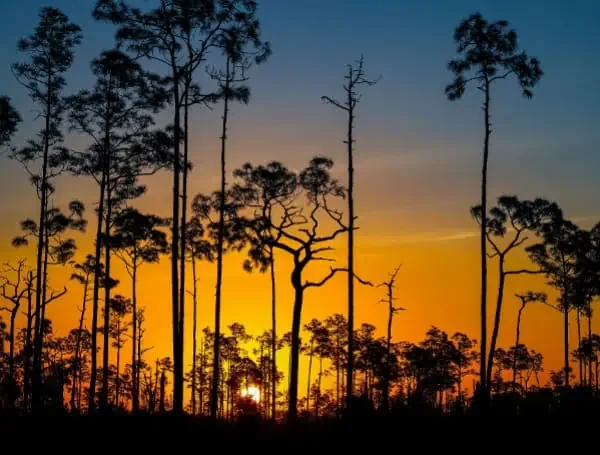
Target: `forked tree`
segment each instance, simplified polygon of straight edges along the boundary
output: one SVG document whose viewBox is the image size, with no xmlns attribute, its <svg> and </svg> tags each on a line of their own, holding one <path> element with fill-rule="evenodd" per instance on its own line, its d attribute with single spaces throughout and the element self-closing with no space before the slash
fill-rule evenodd
<svg viewBox="0 0 600 455">
<path fill-rule="evenodd" d="M 519 50 L 517 34 L 514 30 L 509 28 L 509 22 L 505 20 L 488 22 L 478 11 L 460 22 L 453 33 L 459 58 L 451 60 L 448 64 L 448 68 L 456 77 L 445 89 L 445 94 L 450 101 L 459 100 L 463 95 L 468 85 L 473 84 L 483 93 L 484 131 L 483 160 L 481 182 L 481 220 L 480 224 L 481 286 L 480 389 L 487 398 L 487 297 L 487 190 L 489 143 L 492 132 L 490 114 L 492 88 L 496 82 L 512 77 L 516 78 L 525 97 L 530 99 L 533 94 L 532 89 L 542 77 L 543 73 L 538 59 L 529 57 L 525 52 Z"/>
<path fill-rule="evenodd" d="M 15 354 L 15 341 L 16 319 L 21 305 L 27 298 L 28 285 L 27 284 L 27 274 L 28 270 L 25 259 L 17 261 L 16 265 L 6 263 L 0 275 L 0 296 L 9 303 L 10 306 L 0 306 L 0 311 L 6 311 L 10 314 L 9 339 L 8 374 L 14 378 Z"/>
<path fill-rule="evenodd" d="M 71 67 L 74 57 L 74 48 L 82 41 L 81 28 L 70 20 L 60 9 L 45 7 L 39 11 L 39 21 L 34 31 L 30 36 L 20 39 L 18 43 L 18 50 L 28 56 L 28 60 L 14 64 L 11 68 L 16 78 L 27 90 L 32 101 L 38 106 L 44 124 L 36 139 L 30 140 L 28 146 L 16 151 L 12 156 L 23 164 L 29 173 L 40 200 L 38 223 L 39 227 L 36 256 L 36 278 L 33 380 L 33 405 L 36 410 L 42 406 L 41 383 L 42 322 L 41 315 L 43 280 L 43 265 L 46 215 L 48 208 L 48 196 L 53 169 L 62 166 L 64 155 L 58 147 L 62 141 L 61 127 L 65 106 L 63 92 L 66 82 L 64 75 Z"/>
<path fill-rule="evenodd" d="M 308 281 L 303 277 L 308 265 L 320 261 L 334 261 L 322 254 L 334 250 L 330 243 L 349 229 L 343 222 L 343 214 L 331 206 L 335 200 L 344 196 L 344 190 L 330 174 L 333 163 L 329 158 L 314 157 L 306 168 L 296 174 L 278 163 L 255 167 L 248 164 L 233 172 L 240 182 L 232 188 L 233 198 L 243 201 L 239 204 L 248 210 L 237 221 L 244 226 L 250 246 L 250 254 L 259 257 L 265 252 L 265 246 L 274 248 L 288 254 L 294 262 L 290 277 L 294 292 L 294 299 L 291 338 L 291 357 L 289 389 L 288 418 L 293 422 L 297 417 L 298 384 L 301 318 L 305 291 L 311 288 L 323 286 L 339 272 L 347 272 L 348 268 L 333 268 L 320 281 Z M 327 234 L 323 234 L 324 225 L 327 221 L 335 226 Z M 263 196 L 270 193 L 270 197 Z"/>
<path fill-rule="evenodd" d="M 521 325 L 521 321 L 524 310 L 528 304 L 535 302 L 539 302 L 547 305 L 547 294 L 542 292 L 535 292 L 529 291 L 524 294 L 515 294 L 518 299 L 520 300 L 521 304 L 518 311 L 516 329 L 516 334 L 515 347 L 519 347 L 520 343 Z M 516 355 L 513 364 L 513 374 L 512 381 L 513 393 L 516 389 L 517 366 L 516 361 Z"/>
<path fill-rule="evenodd" d="M 260 166 L 254 169 L 247 165 L 234 171 L 234 175 L 238 177 L 243 175 L 245 180 L 261 188 L 260 192 L 253 194 L 254 200 L 245 200 L 246 208 L 252 209 L 258 212 L 262 211 L 272 222 L 276 222 L 276 215 L 275 211 L 280 204 L 288 205 L 294 202 L 292 196 L 297 188 L 297 176 L 279 162 L 270 162 L 264 167 Z M 275 262 L 275 250 L 272 245 L 262 244 L 256 241 L 248 251 L 248 257 L 244 264 L 244 269 L 249 272 L 257 270 L 263 273 L 270 269 L 271 293 L 271 377 L 277 379 L 277 321 L 276 314 L 277 308 Z M 271 380 L 271 395 L 270 399 L 272 420 L 276 418 L 277 394 L 277 380 Z"/>
<path fill-rule="evenodd" d="M 386 351 L 382 395 L 383 393 L 382 404 L 383 408 L 385 411 L 389 410 L 389 396 L 391 372 L 392 336 L 392 324 L 395 313 L 407 310 L 403 307 L 394 306 L 394 302 L 398 299 L 394 295 L 394 291 L 398 273 L 399 273 L 402 265 L 398 265 L 389 275 L 389 279 L 378 286 L 386 288 L 386 298 L 382 299 L 379 303 L 385 303 L 388 307 L 387 335 L 386 340 Z"/>
<path fill-rule="evenodd" d="M 492 249 L 492 253 L 487 253 L 490 259 L 498 258 L 498 284 L 497 299 L 494 317 L 494 322 L 486 367 L 487 375 L 486 382 L 490 383 L 492 376 L 492 369 L 500 327 L 506 279 L 510 276 L 529 274 L 539 274 L 543 272 L 539 269 L 508 269 L 506 261 L 509 254 L 523 245 L 528 239 L 527 234 L 534 234 L 540 227 L 557 210 L 557 205 L 546 200 L 539 198 L 532 200 L 521 200 L 517 197 L 512 195 L 503 195 L 498 198 L 497 205 L 490 209 L 487 219 L 486 238 Z M 471 214 L 478 223 L 482 222 L 482 207 L 478 205 L 471 209 Z"/>
<path fill-rule="evenodd" d="M 346 96 L 343 102 L 328 96 L 321 96 L 322 100 L 329 103 L 345 112 L 347 116 L 347 128 L 346 135 L 347 155 L 348 177 L 347 195 L 348 211 L 348 227 L 347 262 L 349 271 L 347 284 L 348 288 L 348 352 L 353 353 L 354 315 L 354 233 L 355 228 L 354 201 L 354 145 L 355 141 L 354 124 L 357 107 L 361 98 L 359 90 L 362 86 L 374 86 L 380 79 L 368 79 L 364 67 L 364 59 L 362 55 L 356 63 L 348 66 L 348 73 L 345 77 L 346 83 L 342 86 Z M 354 356 L 350 355 L 347 362 L 346 379 L 346 394 L 347 400 L 351 400 L 353 391 L 353 375 Z"/>
</svg>

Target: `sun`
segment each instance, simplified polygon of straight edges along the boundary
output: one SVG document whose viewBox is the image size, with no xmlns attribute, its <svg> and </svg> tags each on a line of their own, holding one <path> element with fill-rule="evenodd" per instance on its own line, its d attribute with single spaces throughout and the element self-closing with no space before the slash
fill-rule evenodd
<svg viewBox="0 0 600 455">
<path fill-rule="evenodd" d="M 260 400 L 260 391 L 257 387 L 251 386 L 248 387 L 242 390 L 242 397 L 248 397 L 255 402 L 259 402 Z"/>
</svg>

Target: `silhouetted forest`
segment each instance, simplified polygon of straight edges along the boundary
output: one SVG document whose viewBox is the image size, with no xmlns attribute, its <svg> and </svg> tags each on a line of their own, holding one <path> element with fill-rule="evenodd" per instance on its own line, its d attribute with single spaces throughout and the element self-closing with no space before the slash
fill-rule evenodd
<svg viewBox="0 0 600 455">
<path fill-rule="evenodd" d="M 71 89 L 66 81 L 86 32 L 56 7 L 40 9 L 38 25 L 15 41 L 22 60 L 9 63 L 14 76 L 35 107 L 37 118 L 15 109 L 12 93 L 0 97 L 0 146 L 4 159 L 21 163 L 23 179 L 29 179 L 37 211 L 19 223 L 20 234 L 11 239 L 14 259 L 0 261 L 0 415 L 174 414 L 223 421 L 307 422 L 417 415 L 539 415 L 573 413 L 600 408 L 600 335 L 592 330 L 592 315 L 600 290 L 600 222 L 588 231 L 571 221 L 557 201 L 504 194 L 491 201 L 487 194 L 488 160 L 491 153 L 493 98 L 497 85 L 511 86 L 535 103 L 534 89 L 543 76 L 543 61 L 525 51 L 508 21 L 490 21 L 477 12 L 458 21 L 453 37 L 457 54 L 448 56 L 448 85 L 438 96 L 457 103 L 468 90 L 478 94 L 482 144 L 481 191 L 469 211 L 479 229 L 481 298 L 477 310 L 482 332 L 471 335 L 431 325 L 420 341 L 409 342 L 393 331 L 393 320 L 411 307 L 399 298 L 397 282 L 404 268 L 401 263 L 386 276 L 362 276 L 353 239 L 359 223 L 354 204 L 356 117 L 361 99 L 385 79 L 369 75 L 366 57 L 349 63 L 339 82 L 340 92 L 321 97 L 332 117 L 342 115 L 348 127 L 338 135 L 347 160 L 336 164 L 329 156 L 312 156 L 301 169 L 293 169 L 281 161 L 249 162 L 233 170 L 228 167 L 229 112 L 251 101 L 252 68 L 269 64 L 272 43 L 262 34 L 259 7 L 254 0 L 162 0 L 144 10 L 123 1 L 97 0 L 91 12 L 95 20 L 115 30 L 114 41 L 89 63 L 91 84 L 85 89 Z M 223 260 L 231 252 L 244 253 L 243 270 L 271 277 L 270 326 L 250 334 L 242 321 L 222 324 Z M 191 194 L 188 189 L 194 165 L 189 158 L 191 111 L 209 108 L 222 119 L 219 135 L 220 184 L 209 194 Z M 151 304 L 169 306 L 171 318 L 161 329 L 171 334 L 170 357 L 154 357 L 146 320 L 147 303 L 139 300 L 138 290 L 150 284 L 142 266 L 163 261 L 170 265 L 170 300 Z M 528 306 L 542 305 L 564 319 L 564 361 L 561 369 L 548 371 L 543 353 L 522 343 Z M 304 302 L 318 297 L 315 291 L 340 274 L 347 280 L 347 311 L 320 319 L 303 317 Z M 143 212 L 136 208 L 136 200 L 146 193 L 145 178 L 161 172 L 170 176 L 170 217 Z M 385 328 L 355 320 L 355 287 L 377 288 L 388 316 Z M 77 325 L 65 332 L 55 330 L 46 308 L 58 306 L 67 292 L 79 299 Z M 57 205 L 55 195 L 62 175 L 94 184 L 95 202 L 85 207 L 73 186 L 69 203 Z M 510 299 L 520 302 L 513 345 L 498 345 L 504 302 Z M 525 274 L 544 276 L 547 287 L 504 295 L 506 279 Z M 277 287 L 292 287 L 293 311 L 277 321 Z M 201 287 L 200 264 L 210 264 L 217 280 L 214 294 Z M 202 328 L 198 322 L 199 306 L 214 305 L 215 323 Z M 323 262 L 332 264 L 320 279 L 308 278 L 308 269 Z M 519 253 L 529 256 L 529 267 L 514 269 L 508 260 Z M 346 242 L 344 264 L 330 257 L 340 239 Z M 493 262 L 499 288 L 488 289 L 488 265 Z M 84 235 L 93 240 L 90 252 L 78 247 L 75 237 Z M 13 136 L 25 126 L 35 133 L 19 144 Z M 54 278 L 55 270 L 71 270 L 68 283 Z M 78 149 L 65 143 L 74 134 L 81 138 Z M 346 171 L 344 179 L 333 178 L 337 167 Z M 127 271 L 125 276 L 115 277 L 115 264 Z M 571 330 L 577 331 L 577 345 L 569 344 Z M 275 272 L 285 262 L 289 277 Z M 560 297 L 554 302 L 547 293 L 552 287 Z"/>
</svg>

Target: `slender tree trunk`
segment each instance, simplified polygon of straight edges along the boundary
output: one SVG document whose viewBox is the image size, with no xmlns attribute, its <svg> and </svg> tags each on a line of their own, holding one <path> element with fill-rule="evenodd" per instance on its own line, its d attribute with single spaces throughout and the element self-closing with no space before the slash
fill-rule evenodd
<svg viewBox="0 0 600 455">
<path fill-rule="evenodd" d="M 108 394 L 109 386 L 109 360 L 110 338 L 109 330 L 110 322 L 110 291 L 111 287 L 110 270 L 111 248 L 110 249 L 111 235 L 112 201 L 112 189 L 109 179 L 106 189 L 106 212 L 104 236 L 105 242 L 105 246 L 104 297 L 104 310 L 103 345 L 103 373 L 102 382 L 101 407 L 107 410 L 109 402 Z M 110 161 L 107 167 L 110 171 Z M 108 156 L 106 160 L 111 160 Z"/>
<path fill-rule="evenodd" d="M 197 280 L 196 263 L 195 254 L 192 254 L 192 266 L 193 288 L 193 325 L 192 368 L 191 388 L 192 390 L 191 399 L 192 415 L 196 415 L 196 394 L 197 382 L 196 378 L 197 374 L 196 370 L 197 342 Z"/>
<path fill-rule="evenodd" d="M 315 403 L 315 417 L 318 418 L 319 416 L 319 409 L 321 393 L 321 387 L 323 371 L 323 357 L 319 355 L 319 370 L 317 386 L 317 393 Z"/>
<path fill-rule="evenodd" d="M 136 346 L 138 327 L 137 296 L 137 248 L 135 243 L 133 247 L 132 264 L 132 342 L 132 360 L 131 364 L 132 378 L 132 408 L 133 412 L 137 412 L 139 409 L 139 379 Z"/>
<path fill-rule="evenodd" d="M 504 271 L 504 255 L 499 255 L 499 281 L 495 315 L 494 318 L 494 323 L 487 362 L 487 374 L 486 383 L 491 384 L 491 379 L 496 346 L 499 333 L 503 300 L 503 295 L 506 275 Z"/>
<path fill-rule="evenodd" d="M 75 351 L 74 355 L 76 367 L 73 369 L 71 383 L 71 395 L 70 399 L 71 411 L 74 412 L 76 408 L 76 391 L 77 379 L 81 372 L 81 363 L 80 359 L 81 351 L 81 338 L 85 316 L 89 283 L 89 272 L 85 276 L 83 299 L 76 340 Z"/>
<path fill-rule="evenodd" d="M 588 340 L 590 347 L 590 357 L 588 363 L 588 385 L 591 391 L 593 387 L 592 376 L 592 361 L 593 355 L 594 349 L 593 351 L 592 336 L 593 332 L 592 331 L 592 313 L 590 307 L 587 318 L 588 322 Z"/>
<path fill-rule="evenodd" d="M 518 315 L 516 329 L 516 334 L 515 347 L 518 348 L 520 341 L 520 327 L 522 315 L 524 309 L 526 305 L 525 300 L 522 300 L 522 304 L 518 312 Z M 513 359 L 512 385 L 513 393 L 516 391 L 516 386 L 517 364 L 517 359 L 516 354 Z"/>
<path fill-rule="evenodd" d="M 185 305 L 186 283 L 185 277 L 186 265 L 186 246 L 187 236 L 186 232 L 187 224 L 187 209 L 188 161 L 189 141 L 188 137 L 189 119 L 189 108 L 188 104 L 189 100 L 189 86 L 191 82 L 189 71 L 186 71 L 185 81 L 184 108 L 183 153 L 182 180 L 181 217 L 180 258 L 179 306 L 179 333 L 181 348 L 183 350 L 184 336 L 184 323 Z M 181 373 L 183 376 L 183 366 L 184 360 L 182 351 L 181 356 Z M 183 387 L 181 391 L 183 401 Z"/>
<path fill-rule="evenodd" d="M 117 324 L 118 325 L 117 330 L 118 330 L 117 347 L 116 371 L 116 378 L 115 382 L 116 386 L 116 400 L 115 404 L 118 408 L 119 404 L 120 386 L 120 354 L 121 348 L 120 319 Z"/>
<path fill-rule="evenodd" d="M 485 96 L 484 105 L 484 115 L 485 131 L 483 157 L 482 172 L 481 195 L 481 205 L 482 209 L 481 218 L 480 248 L 481 252 L 481 299 L 480 322 L 481 326 L 480 347 L 480 389 L 484 407 L 485 409 L 489 394 L 486 371 L 487 363 L 487 257 L 486 245 L 487 221 L 487 174 L 489 150 L 489 141 L 491 132 L 490 123 L 490 84 L 486 77 L 484 92 Z"/>
<path fill-rule="evenodd" d="M 311 380 L 312 364 L 314 348 L 314 338 L 312 341 L 311 339 L 309 358 L 308 376 L 307 381 L 307 393 L 306 397 L 307 401 L 306 406 L 307 412 L 310 408 L 310 398 Z"/>
<path fill-rule="evenodd" d="M 217 270 L 216 285 L 215 308 L 215 330 L 214 353 L 214 361 L 215 367 L 213 371 L 211 398 L 211 418 L 217 419 L 217 397 L 219 381 L 219 366 L 220 330 L 221 304 L 223 265 L 224 235 L 225 210 L 226 170 L 226 150 L 227 130 L 229 91 L 230 77 L 230 60 L 228 56 L 226 64 L 226 71 L 224 104 L 222 120 L 221 151 L 221 179 L 219 209 L 219 224 L 217 246 Z"/>
<path fill-rule="evenodd" d="M 29 271 L 27 293 L 27 321 L 26 332 L 25 347 L 24 370 L 23 404 L 24 411 L 28 411 L 30 392 L 31 368 L 33 349 L 31 335 L 32 331 L 33 313 L 32 315 L 33 307 L 32 295 L 33 277 L 32 272 Z"/>
<path fill-rule="evenodd" d="M 579 381 L 580 385 L 585 385 L 585 380 L 583 374 L 583 358 L 581 355 L 581 313 L 578 307 L 576 312 L 577 318 L 577 326 L 578 348 L 579 354 L 578 358 L 579 370 Z"/>
<path fill-rule="evenodd" d="M 353 350 L 354 340 L 354 217 L 354 201 L 353 197 L 354 187 L 353 146 L 353 139 L 354 103 L 352 90 L 348 90 L 348 104 L 349 108 L 348 115 L 347 145 L 348 149 L 348 212 L 349 216 L 348 231 L 348 283 L 348 344 L 347 383 L 346 399 L 348 410 L 351 405 L 353 393 L 353 380 L 354 358 Z"/>
<path fill-rule="evenodd" d="M 95 397 L 96 393 L 97 375 L 97 366 L 98 346 L 97 346 L 99 302 L 100 277 L 102 273 L 101 266 L 102 238 L 102 222 L 104 214 L 104 208 L 105 196 L 108 174 L 109 137 L 108 131 L 105 131 L 105 141 L 103 155 L 102 159 L 103 163 L 103 171 L 101 177 L 99 197 L 97 225 L 95 243 L 95 264 L 93 290 L 92 322 L 91 337 L 91 361 L 90 380 L 88 402 L 88 413 L 94 413 L 96 406 Z"/>
<path fill-rule="evenodd" d="M 387 329 L 386 357 L 385 376 L 383 386 L 383 407 L 385 411 L 389 411 L 389 389 L 391 373 L 391 343 L 392 333 L 393 311 L 394 313 L 393 304 L 393 297 L 392 293 L 391 286 L 388 292 L 389 306 L 389 311 Z"/>
<path fill-rule="evenodd" d="M 174 401 L 173 405 L 175 413 L 183 415 L 183 338 L 180 332 L 182 325 L 182 319 L 179 295 L 180 290 L 179 271 L 180 231 L 180 175 L 181 171 L 180 164 L 180 149 L 181 131 L 180 110 L 179 77 L 177 69 L 177 65 L 172 55 L 174 112 L 174 147 L 173 180 L 172 221 L 171 266 L 172 296 L 173 354 L 174 377 L 173 392 Z"/>
<path fill-rule="evenodd" d="M 10 323 L 10 327 L 9 338 L 10 342 L 9 347 L 9 376 L 14 379 L 14 357 L 15 335 L 15 327 L 17 312 L 18 314 L 19 305 L 17 305 L 11 310 Z"/>
<path fill-rule="evenodd" d="M 276 285 L 275 270 L 274 251 L 273 247 L 270 247 L 270 254 L 271 262 L 270 266 L 271 280 L 271 302 L 272 324 L 271 351 L 272 355 L 271 364 L 271 416 L 272 420 L 276 420 L 276 406 L 277 384 L 277 368 L 276 364 L 277 352 L 277 341 L 276 318 Z"/>
<path fill-rule="evenodd" d="M 564 317 L 564 364 L 565 386 L 569 388 L 569 325 L 569 319 L 568 315 L 569 313 L 569 309 L 568 300 L 565 292 L 563 296 L 564 304 L 564 309 L 563 313 Z"/>
<path fill-rule="evenodd" d="M 43 405 L 42 388 L 42 375 L 41 362 L 43 345 L 41 337 L 41 333 L 43 322 L 41 319 L 42 307 L 43 303 L 42 296 L 43 266 L 42 261 L 45 243 L 46 220 L 48 189 L 48 179 L 47 175 L 48 167 L 48 161 L 50 142 L 50 132 L 52 109 L 52 93 L 51 74 L 49 73 L 47 83 L 48 95 L 45 100 L 46 108 L 43 152 L 42 171 L 40 186 L 40 202 L 39 225 L 36 264 L 36 290 L 35 313 L 34 335 L 33 370 L 32 404 L 35 411 L 40 410 Z"/>
<path fill-rule="evenodd" d="M 293 316 L 291 336 L 290 371 L 289 389 L 288 418 L 293 423 L 297 418 L 298 381 L 299 365 L 300 339 L 301 318 L 303 299 L 303 290 L 299 276 L 293 276 L 292 281 L 294 288 L 294 299 Z M 293 275 L 299 275 L 298 272 Z"/>
<path fill-rule="evenodd" d="M 45 236 L 45 240 L 43 264 L 43 281 L 42 286 L 41 321 L 39 337 L 41 341 L 41 348 L 40 354 L 41 356 L 39 360 L 40 364 L 41 379 L 42 379 L 41 385 L 43 388 L 44 374 L 44 368 L 43 357 L 44 351 L 47 347 L 45 343 L 45 335 L 46 308 L 48 285 L 48 280 L 49 246 L 49 234 L 48 229 L 46 229 Z M 42 403 L 44 398 L 44 393 L 42 387 Z M 48 206 L 47 201 L 46 204 Z"/>
</svg>

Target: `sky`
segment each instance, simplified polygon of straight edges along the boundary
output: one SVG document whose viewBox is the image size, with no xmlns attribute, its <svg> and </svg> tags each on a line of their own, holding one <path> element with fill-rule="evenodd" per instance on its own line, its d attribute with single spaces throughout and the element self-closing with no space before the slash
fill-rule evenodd
<svg viewBox="0 0 600 455">
<path fill-rule="evenodd" d="M 523 99 L 514 80 L 502 81 L 492 93 L 492 137 L 489 173 L 490 202 L 506 192 L 523 198 L 544 197 L 559 202 L 568 216 L 587 228 L 600 218 L 598 170 L 600 166 L 599 139 L 600 95 L 597 89 L 600 5 L 593 1 L 489 1 L 301 0 L 294 2 L 259 0 L 259 11 L 264 39 L 271 41 L 273 54 L 266 64 L 250 69 L 252 96 L 249 106 L 233 106 L 230 119 L 229 170 L 248 161 L 261 164 L 276 158 L 296 169 L 306 164 L 313 155 L 322 154 L 334 158 L 336 175 L 345 180 L 345 119 L 341 112 L 319 100 L 322 95 L 341 97 L 346 66 L 364 54 L 367 73 L 381 82 L 365 90 L 356 117 L 356 209 L 360 228 L 356 236 L 357 271 L 363 278 L 379 283 L 401 262 L 397 292 L 398 302 L 409 310 L 398 315 L 394 323 L 395 339 L 418 341 L 431 324 L 449 332 L 463 331 L 478 339 L 479 257 L 477 229 L 468 209 L 478 202 L 483 128 L 480 93 L 472 88 L 459 102 L 447 101 L 443 90 L 452 77 L 445 65 L 455 54 L 453 28 L 471 12 L 480 11 L 488 20 L 507 19 L 517 31 L 521 47 L 540 60 L 545 74 L 530 100 Z M 39 9 L 47 4 L 60 8 L 83 29 L 84 41 L 76 51 L 75 63 L 67 76 L 69 93 L 92 85 L 89 61 L 114 43 L 112 27 L 92 20 L 90 2 L 28 0 L 0 4 L 0 92 L 9 95 L 25 120 L 14 141 L 18 146 L 39 127 L 26 93 L 11 74 L 10 64 L 21 59 L 16 49 L 17 39 L 33 31 Z M 252 334 L 261 331 L 269 325 L 269 277 L 244 273 L 239 256 L 227 256 L 225 265 L 223 323 L 243 322 Z M 36 214 L 35 200 L 23 170 L 15 163 L 3 158 L 0 167 L 0 190 L 5 202 L 0 208 L 0 259 L 4 262 L 27 254 L 10 247 L 10 238 L 18 233 L 18 221 Z M 192 114 L 190 194 L 213 191 L 218 185 L 220 111 L 218 107 L 212 111 L 197 109 Z M 168 262 L 165 258 L 160 265 L 144 266 L 141 280 L 147 280 L 140 293 L 148 315 L 150 356 L 170 355 Z M 525 315 L 522 339 L 528 346 L 546 355 L 546 370 L 561 368 L 561 316 L 545 307 L 533 307 Z M 345 280 L 339 276 L 322 289 L 308 291 L 302 322 L 346 311 Z M 529 290 L 545 290 L 543 278 L 526 276 L 509 280 L 499 343 L 507 348 L 512 342 L 518 302 L 513 294 Z M 68 280 L 70 269 L 56 270 L 52 279 L 58 288 L 67 283 L 70 293 L 48 310 L 58 331 L 74 326 L 82 290 Z M 170 210 L 171 176 L 162 173 L 148 181 L 148 193 L 135 204 L 142 210 L 168 215 Z M 379 302 L 383 290 L 357 286 L 357 317 L 384 329 L 386 310 Z M 91 222 L 95 185 L 83 178 L 61 177 L 58 184 L 57 205 L 75 196 L 87 202 Z M 291 323 L 291 290 L 288 264 L 282 259 L 278 288 L 280 332 L 289 330 Z M 200 327 L 212 324 L 215 266 L 202 265 Z M 490 272 L 490 319 L 497 273 L 493 263 Z M 79 259 L 92 249 L 88 236 L 79 240 Z M 510 259 L 515 268 L 529 264 L 521 253 Z M 123 274 L 118 292 L 129 295 L 128 282 Z M 344 265 L 344 245 L 340 242 L 335 257 Z M 318 277 L 327 270 L 317 266 L 308 277 Z M 85 138 L 69 137 L 73 144 L 85 144 Z M 137 6 L 151 5 L 151 0 L 137 0 Z"/>
</svg>

